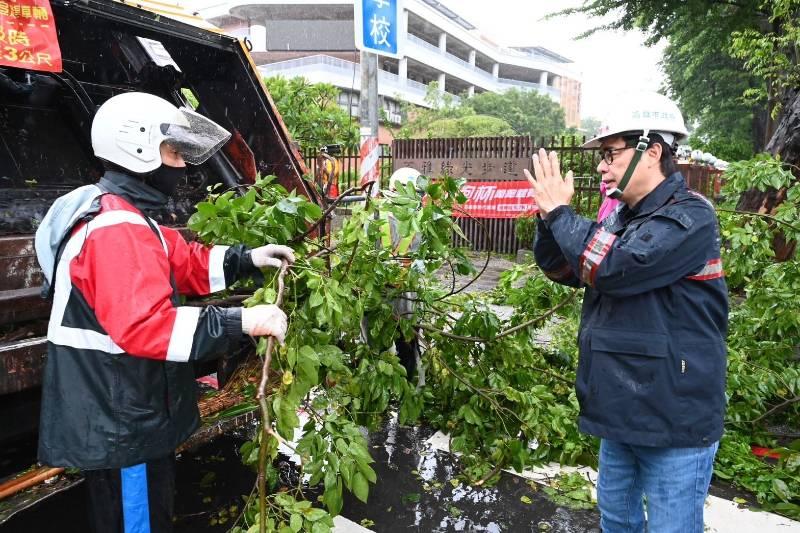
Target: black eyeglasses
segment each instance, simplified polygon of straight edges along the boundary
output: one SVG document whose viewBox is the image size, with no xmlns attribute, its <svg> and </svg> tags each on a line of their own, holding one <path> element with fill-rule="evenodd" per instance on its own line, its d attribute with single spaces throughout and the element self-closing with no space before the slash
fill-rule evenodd
<svg viewBox="0 0 800 533">
<path fill-rule="evenodd" d="M 613 164 L 614 158 L 616 153 L 629 149 L 634 148 L 634 146 L 625 146 L 618 148 L 608 148 L 602 149 L 600 153 L 603 160 L 609 165 Z"/>
</svg>

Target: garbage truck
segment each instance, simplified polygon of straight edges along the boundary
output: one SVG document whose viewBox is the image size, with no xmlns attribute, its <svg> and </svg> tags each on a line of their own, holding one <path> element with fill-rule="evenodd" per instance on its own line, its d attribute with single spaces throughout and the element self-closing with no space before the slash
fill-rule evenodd
<svg viewBox="0 0 800 533">
<path fill-rule="evenodd" d="M 280 184 L 319 203 L 314 185 L 305 179 L 307 169 L 265 87 L 244 41 L 176 19 L 168 3 L 152 2 L 162 13 L 113 0 L 19 0 L 0 2 L 0 273 L 0 392 L 0 449 L 14 449 L 8 444 L 37 432 L 41 375 L 46 355 L 46 331 L 50 305 L 40 294 L 42 280 L 33 249 L 33 233 L 55 198 L 81 185 L 97 182 L 103 167 L 91 150 L 90 127 L 96 109 L 110 97 L 129 91 L 143 91 L 157 95 L 177 105 L 189 105 L 232 132 L 232 138 L 212 159 L 190 170 L 169 205 L 154 217 L 162 224 L 182 228 L 210 185 L 240 187 L 254 182 L 256 175 L 276 175 Z M 0 467 L 0 481 L 14 474 Z M 35 461 L 35 448 L 21 451 Z M 197 369 L 201 375 L 214 369 Z"/>
</svg>

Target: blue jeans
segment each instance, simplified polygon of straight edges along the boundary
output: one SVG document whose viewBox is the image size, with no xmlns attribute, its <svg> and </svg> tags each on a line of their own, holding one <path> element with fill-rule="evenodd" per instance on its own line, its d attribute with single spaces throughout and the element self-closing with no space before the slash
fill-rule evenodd
<svg viewBox="0 0 800 533">
<path fill-rule="evenodd" d="M 652 533 L 703 533 L 703 509 L 712 473 L 714 457 L 718 447 L 718 441 L 709 447 L 683 448 L 651 447 L 632 445 L 601 439 L 598 487 L 598 504 L 601 514 L 601 526 L 603 533 L 640 533 L 645 531 L 645 521 L 643 495 L 647 500 L 647 532 Z"/>
</svg>

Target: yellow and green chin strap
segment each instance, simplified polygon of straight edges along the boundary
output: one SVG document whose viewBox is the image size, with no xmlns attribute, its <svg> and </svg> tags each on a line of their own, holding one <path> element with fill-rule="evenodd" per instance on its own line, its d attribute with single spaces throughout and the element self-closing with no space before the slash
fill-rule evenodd
<svg viewBox="0 0 800 533">
<path fill-rule="evenodd" d="M 616 199 L 620 199 L 624 190 L 630 179 L 644 152 L 647 148 L 650 142 L 649 135 L 649 130 L 644 130 L 635 148 L 636 151 L 631 161 L 628 166 L 624 175 L 618 186 L 608 191 L 606 196 Z"/>
</svg>

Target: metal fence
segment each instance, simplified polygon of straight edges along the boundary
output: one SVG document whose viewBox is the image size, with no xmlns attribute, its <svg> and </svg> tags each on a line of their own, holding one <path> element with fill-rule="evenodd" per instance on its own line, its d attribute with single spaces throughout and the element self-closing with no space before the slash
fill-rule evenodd
<svg viewBox="0 0 800 533">
<path fill-rule="evenodd" d="M 535 140 L 528 137 L 516 137 L 395 140 L 391 145 L 382 145 L 380 188 L 386 188 L 394 167 L 405 166 L 411 163 L 417 164 L 424 160 L 440 162 L 448 160 L 495 161 L 496 175 L 484 175 L 471 179 L 480 180 L 522 180 L 522 168 L 530 169 L 530 157 L 541 147 L 558 152 L 562 170 L 572 170 L 575 177 L 575 193 L 571 205 L 580 214 L 593 219 L 603 201 L 599 191 L 600 177 L 597 168 L 600 159 L 599 150 L 582 148 L 585 139 L 577 136 L 561 136 Z M 519 248 L 530 247 L 531 243 L 520 242 L 515 232 L 516 218 L 477 218 L 462 217 L 457 221 L 468 240 L 453 234 L 453 244 L 477 251 L 491 250 L 498 253 L 515 254 Z M 718 193 L 720 173 L 699 165 L 679 164 L 679 168 L 691 188 L 713 199 Z M 336 156 L 340 163 L 339 190 L 343 191 L 359 182 L 359 155 L 357 151 L 345 151 Z M 516 174 L 500 174 L 501 161 L 518 163 Z M 303 156 L 310 171 L 315 172 L 317 164 L 316 153 L 306 151 Z M 419 169 L 435 177 L 437 168 Z"/>
<path fill-rule="evenodd" d="M 338 180 L 339 191 L 343 192 L 351 187 L 355 186 L 359 183 L 360 175 L 359 171 L 360 159 L 359 150 L 344 150 L 334 157 L 339 160 L 340 166 L 340 172 Z M 383 188 L 387 187 L 389 178 L 392 172 L 392 158 L 390 145 L 381 145 L 382 151 L 380 157 L 380 187 Z M 312 175 L 316 176 L 317 172 L 317 152 L 307 150 L 303 152 L 303 157 L 306 165 Z"/>
<path fill-rule="evenodd" d="M 459 174 L 468 164 L 473 176 L 466 176 L 469 181 L 510 181 L 525 180 L 522 169 L 531 169 L 531 156 L 541 147 L 558 152 L 562 168 L 571 169 L 576 176 L 576 194 L 572 202 L 577 212 L 590 216 L 600 207 L 599 178 L 595 173 L 600 153 L 595 149 L 582 149 L 583 137 L 567 136 L 543 138 L 538 140 L 521 137 L 506 137 L 445 139 L 416 139 L 395 141 L 392 146 L 394 166 L 413 166 L 425 173 L 429 172 L 434 175 L 443 167 L 454 168 L 455 174 Z M 520 242 L 516 235 L 516 218 L 479 218 L 461 217 L 457 222 L 466 236 L 466 240 L 454 233 L 452 244 L 478 251 L 491 250 L 498 253 L 514 254 L 519 248 L 530 247 L 531 243 Z"/>
</svg>

